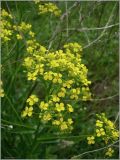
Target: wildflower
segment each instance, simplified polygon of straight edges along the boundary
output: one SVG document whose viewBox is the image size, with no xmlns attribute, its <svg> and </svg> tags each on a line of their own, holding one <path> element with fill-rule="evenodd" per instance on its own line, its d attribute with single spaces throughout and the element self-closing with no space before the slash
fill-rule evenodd
<svg viewBox="0 0 120 160">
<path fill-rule="evenodd" d="M 96 121 L 96 126 L 99 127 L 103 127 L 103 122 L 99 120 Z"/>
<path fill-rule="evenodd" d="M 61 88 L 60 92 L 58 92 L 58 97 L 65 97 L 66 89 L 65 88 Z"/>
<path fill-rule="evenodd" d="M 59 102 L 60 100 L 60 98 L 55 95 L 52 95 L 52 100 L 55 102 Z"/>
<path fill-rule="evenodd" d="M 79 96 L 81 96 L 81 98 L 88 99 L 90 96 L 90 90 L 85 85 L 88 84 L 87 79 L 87 69 L 83 64 L 82 66 L 81 55 L 81 50 L 80 45 L 75 43 L 75 47 L 74 48 L 74 43 L 72 44 L 65 44 L 69 46 L 64 47 L 64 50 L 58 50 L 53 52 L 49 52 L 45 47 L 40 45 L 35 39 L 30 39 L 28 40 L 27 41 L 27 49 L 28 55 L 24 60 L 24 65 L 26 68 L 28 76 L 27 75 L 28 80 L 33 80 L 33 81 L 37 80 L 42 82 L 44 86 L 47 86 L 47 92 L 45 92 L 45 97 L 44 97 L 47 102 L 44 101 L 40 102 L 39 107 L 41 111 L 39 116 L 42 120 L 47 122 L 47 121 L 51 120 L 52 125 L 54 125 L 60 129 L 62 131 L 66 130 L 67 131 L 71 131 L 73 128 L 72 124 L 73 122 L 72 118 L 70 117 L 71 114 L 74 110 L 74 106 L 71 105 L 72 101 L 69 102 L 71 103 L 65 105 L 62 101 L 63 97 L 65 99 L 73 99 L 78 100 Z M 29 39 L 30 38 L 29 34 L 33 35 L 32 34 L 29 29 L 27 31 Z M 66 119 L 65 115 L 69 116 L 66 121 L 64 121 L 64 117 Z M 85 86 L 84 89 L 77 87 L 78 86 Z M 52 114 L 54 115 L 52 118 Z M 46 53 L 47 50 L 47 55 Z"/>
<path fill-rule="evenodd" d="M 59 103 L 61 104 L 57 103 L 56 104 L 56 109 L 59 113 L 60 112 L 65 110 L 64 105 L 64 103 Z"/>
<path fill-rule="evenodd" d="M 72 118 L 68 118 L 68 124 L 70 124 L 70 126 L 73 122 Z"/>
<path fill-rule="evenodd" d="M 89 144 L 94 144 L 95 142 L 95 137 L 93 136 L 89 137 L 87 137 L 88 143 Z"/>
<path fill-rule="evenodd" d="M 50 63 L 50 67 L 52 68 L 59 67 L 59 63 L 55 60 L 52 60 Z"/>
<path fill-rule="evenodd" d="M 65 97 L 65 93 L 63 92 L 59 92 L 58 95 L 58 97 Z"/>
<path fill-rule="evenodd" d="M 21 116 L 23 117 L 30 116 L 28 117 L 32 116 L 33 112 L 33 107 L 25 107 L 25 110 L 23 111 Z"/>
<path fill-rule="evenodd" d="M 112 132 L 112 136 L 114 140 L 117 140 L 119 137 L 119 132 L 115 130 L 113 131 Z"/>
<path fill-rule="evenodd" d="M 29 31 L 29 35 L 32 37 L 34 37 L 35 33 L 31 31 Z"/>
<path fill-rule="evenodd" d="M 59 73 L 54 73 L 53 83 L 58 83 L 56 82 L 61 83 L 62 83 L 62 78 L 61 80 L 62 75 Z"/>
<path fill-rule="evenodd" d="M 111 129 L 114 129 L 114 123 L 109 120 L 107 120 L 106 123 Z"/>
<path fill-rule="evenodd" d="M 66 123 L 67 122 L 62 122 L 60 126 L 60 128 L 62 131 L 68 129 L 68 127 Z"/>
<path fill-rule="evenodd" d="M 74 111 L 73 107 L 69 104 L 67 104 L 68 110 L 69 112 L 73 112 Z"/>
<path fill-rule="evenodd" d="M 97 138 L 98 137 L 106 135 L 105 134 L 105 132 L 103 128 L 99 128 L 101 129 L 96 129 Z"/>
<path fill-rule="evenodd" d="M 44 64 L 38 64 L 38 66 L 37 64 L 35 68 L 36 72 L 39 72 L 42 76 L 44 71 L 44 70 L 43 66 L 44 68 Z"/>
<path fill-rule="evenodd" d="M 34 48 L 30 46 L 28 47 L 27 48 L 27 52 L 29 53 L 33 53 L 34 49 Z"/>
<path fill-rule="evenodd" d="M 105 155 L 111 157 L 113 155 L 114 151 L 111 147 L 109 148 L 108 149 Z"/>
<path fill-rule="evenodd" d="M 72 88 L 71 93 L 70 99 L 76 99 L 77 101 L 78 97 L 79 93 L 80 95 L 80 89 L 78 88 L 74 89 L 73 90 Z"/>
<path fill-rule="evenodd" d="M 56 126 L 60 125 L 60 121 L 59 120 L 55 120 L 51 123 L 54 125 L 58 125 Z"/>
<path fill-rule="evenodd" d="M 37 77 L 37 72 L 33 72 L 33 73 L 28 72 L 28 73 L 27 77 L 28 75 L 28 80 L 33 80 L 34 82 L 37 78 L 36 75 Z"/>
<path fill-rule="evenodd" d="M 50 113 L 45 113 L 42 118 L 43 121 L 47 121 L 51 120 L 52 117 Z"/>
<path fill-rule="evenodd" d="M 34 105 L 37 101 L 38 102 L 39 99 L 38 99 L 36 95 L 31 95 L 27 100 L 27 104 L 28 102 L 30 106 Z"/>
<path fill-rule="evenodd" d="M 53 72 L 49 71 L 50 72 L 45 72 L 44 75 L 44 80 L 52 80 L 53 78 Z"/>
<path fill-rule="evenodd" d="M 32 58 L 28 57 L 27 56 L 24 60 L 24 66 L 29 67 L 31 67 L 33 63 L 34 62 Z"/>
<path fill-rule="evenodd" d="M 23 37 L 19 34 L 16 35 L 16 36 L 18 40 L 21 40 L 22 38 Z"/>
<path fill-rule="evenodd" d="M 49 105 L 47 105 L 49 104 L 44 102 L 44 101 L 41 101 L 39 108 L 42 110 L 47 110 Z"/>
<path fill-rule="evenodd" d="M 63 82 L 63 87 L 71 88 L 72 83 L 73 85 L 73 80 L 70 80 L 66 81 L 64 84 Z"/>
</svg>

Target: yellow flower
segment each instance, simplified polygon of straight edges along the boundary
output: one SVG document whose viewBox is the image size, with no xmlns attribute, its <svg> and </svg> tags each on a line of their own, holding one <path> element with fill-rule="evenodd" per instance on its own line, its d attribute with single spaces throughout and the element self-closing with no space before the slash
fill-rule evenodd
<svg viewBox="0 0 120 160">
<path fill-rule="evenodd" d="M 63 92 L 59 92 L 58 95 L 58 97 L 65 97 L 65 93 Z"/>
<path fill-rule="evenodd" d="M 114 151 L 111 147 L 109 148 L 108 149 L 105 155 L 111 157 L 113 155 Z"/>
<path fill-rule="evenodd" d="M 55 120 L 51 123 L 54 125 L 58 125 L 56 126 L 60 125 L 61 122 L 59 120 Z"/>
<path fill-rule="evenodd" d="M 35 33 L 31 31 L 29 31 L 29 35 L 32 37 L 34 37 Z"/>
<path fill-rule="evenodd" d="M 55 60 L 52 60 L 50 63 L 50 67 L 52 68 L 59 67 L 59 63 Z"/>
<path fill-rule="evenodd" d="M 99 127 L 103 127 L 103 122 L 99 120 L 96 121 L 96 126 Z"/>
<path fill-rule="evenodd" d="M 98 137 L 106 135 L 105 134 L 105 132 L 103 128 L 99 128 L 101 129 L 96 129 L 97 138 Z"/>
<path fill-rule="evenodd" d="M 19 34 L 16 35 L 16 36 L 18 40 L 21 40 L 22 38 L 23 37 Z"/>
<path fill-rule="evenodd" d="M 68 118 L 68 124 L 70 124 L 70 126 L 73 122 L 72 118 Z"/>
<path fill-rule="evenodd" d="M 32 58 L 28 57 L 27 56 L 24 60 L 24 65 L 27 67 L 31 67 L 31 66 L 33 63 L 34 62 Z"/>
<path fill-rule="evenodd" d="M 42 118 L 43 121 L 47 121 L 51 120 L 52 117 L 50 113 L 45 113 Z"/>
<path fill-rule="evenodd" d="M 43 110 L 47 110 L 49 105 L 47 105 L 49 104 L 44 102 L 44 101 L 41 101 L 39 108 Z"/>
<path fill-rule="evenodd" d="M 33 112 L 33 107 L 28 107 L 30 108 L 26 107 L 25 106 L 25 110 L 23 111 L 21 116 L 24 117 L 26 117 L 28 114 L 29 117 L 32 116 Z"/>
<path fill-rule="evenodd" d="M 68 110 L 69 112 L 73 112 L 74 111 L 73 107 L 69 104 L 67 104 Z"/>
<path fill-rule="evenodd" d="M 50 72 L 45 72 L 44 75 L 44 80 L 52 80 L 53 78 L 53 72 L 49 71 Z"/>
<path fill-rule="evenodd" d="M 58 73 L 54 73 L 53 83 L 58 83 L 56 82 L 61 83 L 62 83 L 62 78 L 61 80 L 62 74 Z"/>
<path fill-rule="evenodd" d="M 55 102 L 59 102 L 60 100 L 60 98 L 55 95 L 52 95 L 52 100 Z"/>
<path fill-rule="evenodd" d="M 75 90 L 75 88 L 71 90 L 71 94 L 70 99 L 76 99 L 77 101 L 78 97 L 79 93 L 80 95 L 80 88 L 76 88 Z"/>
<path fill-rule="evenodd" d="M 43 66 L 44 68 L 44 64 L 38 64 L 38 66 L 37 64 L 35 68 L 36 72 L 39 72 L 42 76 L 44 71 L 44 70 Z"/>
<path fill-rule="evenodd" d="M 90 136 L 92 137 L 87 137 L 88 143 L 89 144 L 94 144 L 95 143 L 95 139 L 94 136 Z"/>
<path fill-rule="evenodd" d="M 33 53 L 34 49 L 34 48 L 30 46 L 28 47 L 27 48 L 27 52 L 29 53 Z"/>
<path fill-rule="evenodd" d="M 31 95 L 27 100 L 27 101 L 31 107 L 33 105 L 37 102 L 38 102 L 39 99 L 38 99 L 36 95 Z"/>
<path fill-rule="evenodd" d="M 58 97 L 65 97 L 66 89 L 65 88 L 61 88 L 61 90 L 62 91 L 58 92 Z"/>
<path fill-rule="evenodd" d="M 112 135 L 113 139 L 117 140 L 119 137 L 119 132 L 117 131 L 112 131 Z"/>
<path fill-rule="evenodd" d="M 4 91 L 1 87 L 0 90 L 0 97 L 4 97 Z"/>
<path fill-rule="evenodd" d="M 59 103 L 61 104 L 57 103 L 56 104 L 56 109 L 59 113 L 60 112 L 65 110 L 64 105 L 64 103 Z"/>
<path fill-rule="evenodd" d="M 109 120 L 105 123 L 112 129 L 114 129 L 114 123 Z"/>
<path fill-rule="evenodd" d="M 62 131 L 68 129 L 68 127 L 66 123 L 67 122 L 62 122 L 60 126 L 60 128 Z"/>
<path fill-rule="evenodd" d="M 28 72 L 28 73 L 27 77 L 28 75 L 28 80 L 33 80 L 34 82 L 37 78 L 36 75 L 37 77 L 37 72 L 33 72 L 33 73 Z"/>
<path fill-rule="evenodd" d="M 72 83 L 73 85 L 73 80 L 70 80 L 66 81 L 64 84 L 63 82 L 63 87 L 71 88 Z"/>
</svg>

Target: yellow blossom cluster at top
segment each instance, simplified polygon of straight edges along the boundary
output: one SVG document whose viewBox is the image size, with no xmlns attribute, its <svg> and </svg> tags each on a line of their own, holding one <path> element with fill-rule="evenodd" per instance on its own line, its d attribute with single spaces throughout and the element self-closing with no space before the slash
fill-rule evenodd
<svg viewBox="0 0 120 160">
<path fill-rule="evenodd" d="M 85 101 L 91 99 L 91 95 L 89 87 L 90 81 L 88 81 L 87 76 L 88 69 L 87 68 L 82 62 L 82 46 L 77 43 L 69 43 L 64 45 L 62 50 L 53 51 L 49 51 L 43 46 L 38 43 L 35 39 L 36 38 L 32 38 L 26 41 L 27 45 L 26 51 L 27 49 L 27 55 L 24 59 L 24 63 L 23 64 L 26 69 L 27 77 L 28 81 L 34 82 L 35 81 L 42 81 L 42 83 L 47 90 L 44 100 L 41 101 L 39 98 L 39 95 L 31 95 L 26 102 L 27 103 L 26 107 L 23 111 L 22 113 L 22 117 L 31 116 L 35 114 L 34 107 L 32 106 L 39 106 L 38 108 L 39 118 L 44 122 L 50 122 L 53 126 L 58 128 L 62 131 L 71 131 L 73 128 L 73 124 L 72 113 L 75 111 L 72 101 L 76 101 L 81 100 Z M 37 101 L 34 101 L 34 105 L 32 100 L 31 102 L 31 97 L 36 98 Z"/>
<path fill-rule="evenodd" d="M 38 5 L 39 9 L 39 14 L 51 13 L 55 15 L 56 16 L 60 16 L 61 14 L 61 10 L 57 7 L 55 3 L 47 2 L 48 3 L 43 3 L 39 1 L 35 3 L 37 3 L 38 4 L 39 2 L 39 7 Z"/>
<path fill-rule="evenodd" d="M 119 136 L 119 132 L 116 128 L 115 124 L 106 117 L 105 113 L 101 113 L 103 114 L 98 114 L 96 115 L 98 119 L 96 121 L 96 129 L 94 134 L 92 135 L 94 136 L 88 137 L 87 136 L 88 144 L 94 144 L 96 140 L 96 144 L 98 139 L 102 141 L 104 141 L 105 144 L 107 144 L 112 142 L 113 144 L 117 139 L 118 141 Z M 106 153 L 106 155 L 111 157 L 114 151 L 112 148 L 109 148 Z"/>
<path fill-rule="evenodd" d="M 11 40 L 11 37 L 13 33 L 13 27 L 11 23 L 12 19 L 13 19 L 12 15 L 8 13 L 8 12 L 3 9 L 2 8 L 1 15 L 1 21 L 0 25 L 1 31 L 0 32 L 0 36 L 2 39 L 2 43 L 6 42 Z"/>
</svg>

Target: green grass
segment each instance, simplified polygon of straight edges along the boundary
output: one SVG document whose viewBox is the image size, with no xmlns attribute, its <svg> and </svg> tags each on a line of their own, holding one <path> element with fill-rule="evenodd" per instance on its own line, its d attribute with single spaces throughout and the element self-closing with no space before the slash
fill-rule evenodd
<svg viewBox="0 0 120 160">
<path fill-rule="evenodd" d="M 53 39 L 51 48 L 52 50 L 61 49 L 63 45 L 68 42 L 79 42 L 83 47 L 83 60 L 89 70 L 88 77 L 92 82 L 91 86 L 92 98 L 95 99 L 100 99 L 87 102 L 80 102 L 80 105 L 88 109 L 85 111 L 78 111 L 74 116 L 75 122 L 72 134 L 58 135 L 52 131 L 52 126 L 47 125 L 43 126 L 37 119 L 25 121 L 21 119 L 21 112 L 25 104 L 25 102 L 29 94 L 35 91 L 42 94 L 41 86 L 35 88 L 34 84 L 27 81 L 26 75 L 23 71 L 23 67 L 22 65 L 23 59 L 26 54 L 24 43 L 16 41 L 14 37 L 10 42 L 3 45 L 1 50 L 2 78 L 5 95 L 1 103 L 1 124 L 2 128 L 1 132 L 2 152 L 2 159 L 13 158 L 18 159 L 22 158 L 35 159 L 68 159 L 73 157 L 73 156 L 81 154 L 90 150 L 98 149 L 105 146 L 102 144 L 97 144 L 94 146 L 88 146 L 86 139 L 87 135 L 91 134 L 94 129 L 95 115 L 97 113 L 105 112 L 108 118 L 113 121 L 116 119 L 118 112 L 118 94 L 119 90 L 118 81 L 119 64 L 118 57 L 118 45 L 119 41 L 118 36 L 118 25 L 113 26 L 105 29 L 94 29 L 104 27 L 109 22 L 108 26 L 116 24 L 119 22 L 118 17 L 118 2 L 101 2 L 96 1 L 92 2 L 83 1 L 78 3 L 76 7 L 72 8 L 68 16 L 68 25 L 66 17 L 60 22 L 60 19 L 49 14 L 45 15 L 38 15 L 37 6 L 32 2 L 13 2 L 15 1 L 7 2 L 2 2 L 2 8 L 3 8 L 11 12 L 15 17 L 15 19 L 18 24 L 23 21 L 32 24 L 32 28 L 36 35 L 38 41 L 47 48 L 51 42 L 51 38 L 56 29 L 56 26 L 60 23 L 60 28 Z M 105 150 L 101 151 L 85 154 L 80 157 L 82 159 L 103 159 L 104 157 Z M 63 13 L 65 12 L 65 2 L 56 1 L 56 3 Z M 118 159 L 118 148 L 115 146 L 115 152 L 112 158 L 114 159 Z M 86 46 L 100 36 L 103 31 L 103 35 L 96 42 L 87 47 Z M 76 31 L 83 28 L 92 28 L 94 30 Z M 67 2 L 67 8 L 71 7 L 75 2 Z M 112 97 L 108 99 L 101 100 L 106 97 Z M 8 126 L 13 125 L 12 129 Z M 82 18 L 80 20 L 80 12 Z M 68 35 L 66 30 L 68 28 Z M 117 123 L 118 125 L 118 118 Z"/>
</svg>

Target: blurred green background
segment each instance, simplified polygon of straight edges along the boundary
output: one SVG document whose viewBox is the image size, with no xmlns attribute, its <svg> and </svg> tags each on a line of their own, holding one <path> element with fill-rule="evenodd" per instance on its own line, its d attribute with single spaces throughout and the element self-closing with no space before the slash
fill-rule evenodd
<svg viewBox="0 0 120 160">
<path fill-rule="evenodd" d="M 87 143 L 86 136 L 81 137 L 81 135 L 85 135 L 93 132 L 95 120 L 95 114 L 98 113 L 105 112 L 110 120 L 116 120 L 116 124 L 118 123 L 117 114 L 118 116 L 119 97 L 118 99 L 119 87 L 118 83 L 119 79 L 119 37 L 118 33 L 119 29 L 119 18 L 118 14 L 119 10 L 119 2 L 95 1 L 65 2 L 56 1 L 57 6 L 61 9 L 64 16 L 61 21 L 59 16 L 58 18 L 51 14 L 39 15 L 38 12 L 38 6 L 31 1 L 27 2 L 13 1 L 9 2 L 4 0 L 1 7 L 8 11 L 15 16 L 15 21 L 19 24 L 23 21 L 32 24 L 32 28 L 36 35 L 38 41 L 47 48 L 48 48 L 51 43 L 51 49 L 55 50 L 62 48 L 63 45 L 68 42 L 79 42 L 83 47 L 83 60 L 88 69 L 88 79 L 92 81 L 91 89 L 93 101 L 89 102 L 81 102 L 82 108 L 86 107 L 87 109 L 80 110 L 74 115 L 75 121 L 74 129 L 72 133 L 68 135 L 62 135 L 57 137 L 55 133 L 49 132 L 49 127 L 47 126 L 43 128 L 39 131 L 39 136 L 38 140 L 33 142 L 34 136 L 36 132 L 36 128 L 39 120 L 29 121 L 21 120 L 20 116 L 22 107 L 23 106 L 28 95 L 33 88 L 32 83 L 27 81 L 25 73 L 23 71 L 22 61 L 25 55 L 25 44 L 14 39 L 8 44 L 2 45 L 1 59 L 2 67 L 2 79 L 4 88 L 6 95 L 2 100 L 1 105 L 1 124 L 2 128 L 1 132 L 2 148 L 2 159 L 12 158 L 13 159 L 27 158 L 50 159 L 68 159 L 76 155 L 80 154 L 89 150 L 93 150 L 97 148 L 103 147 L 103 144 L 97 144 L 91 147 Z M 83 159 L 100 159 L 104 158 L 104 150 L 86 154 L 80 157 Z M 113 158 L 118 158 L 118 149 L 116 146 Z M 65 17 L 64 13 L 69 10 L 69 14 Z"/>
</svg>

